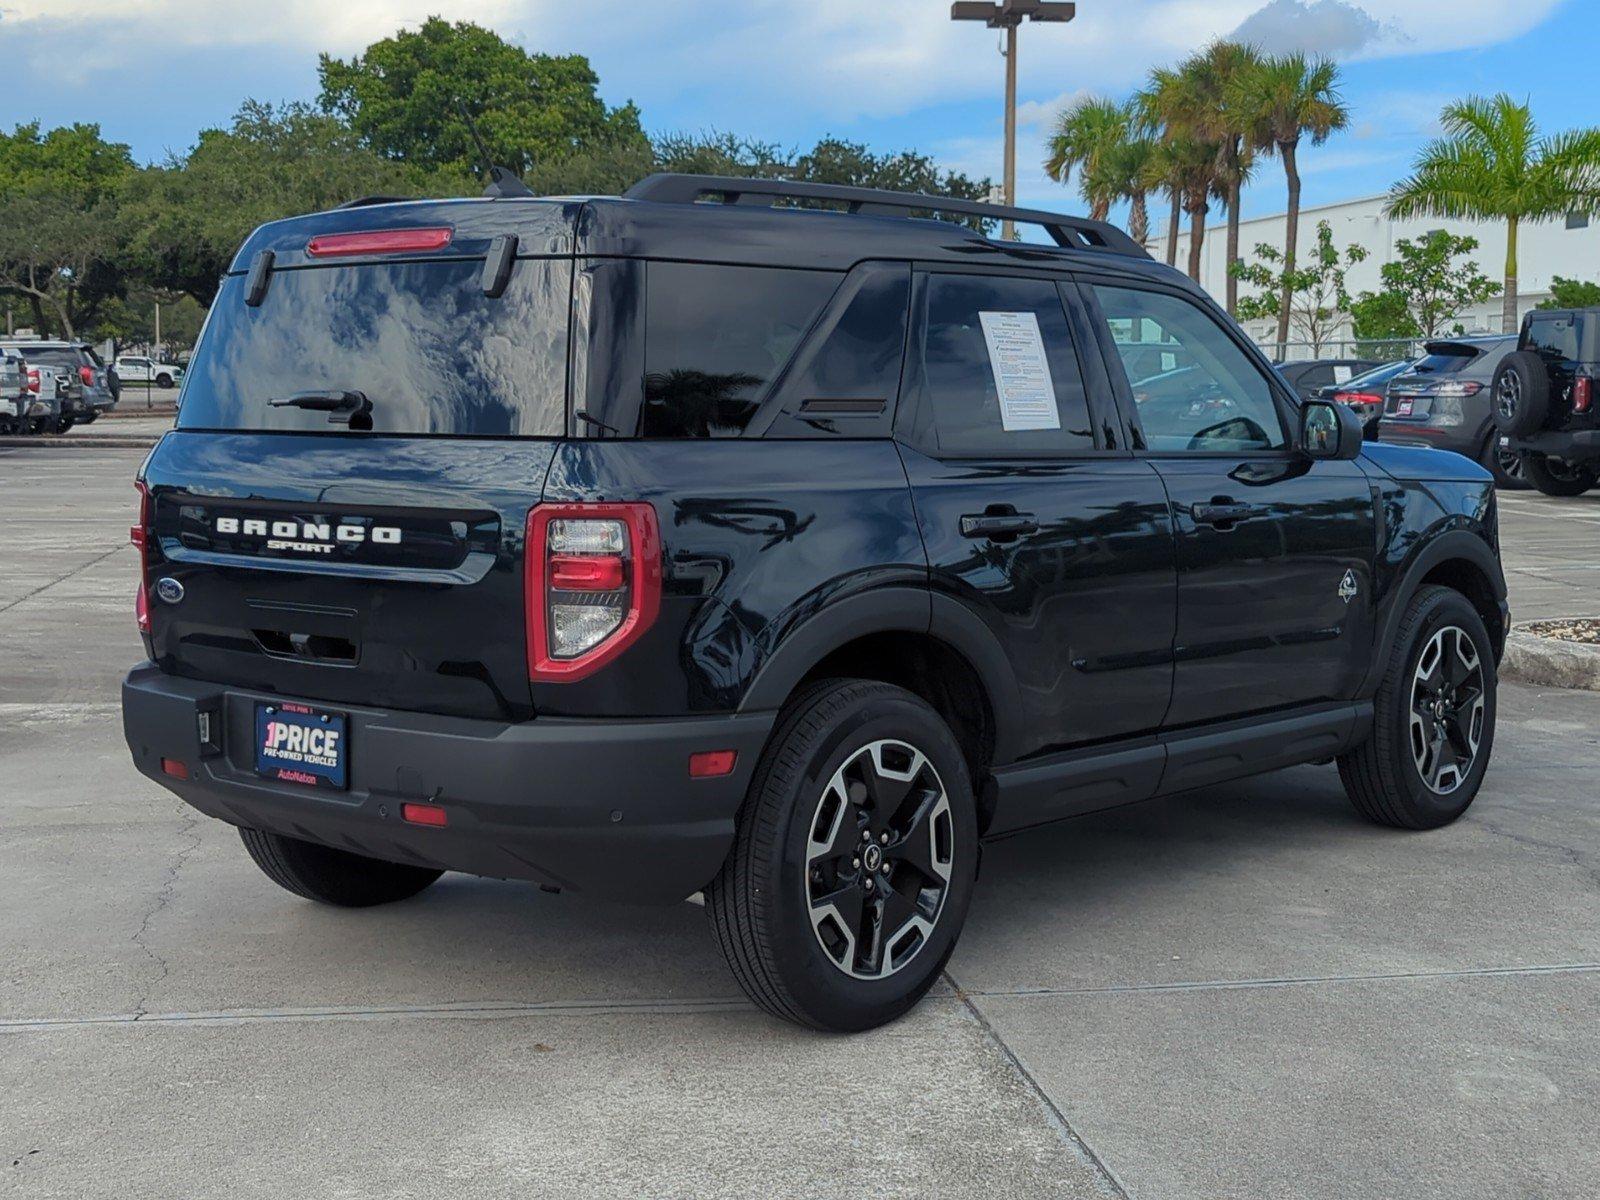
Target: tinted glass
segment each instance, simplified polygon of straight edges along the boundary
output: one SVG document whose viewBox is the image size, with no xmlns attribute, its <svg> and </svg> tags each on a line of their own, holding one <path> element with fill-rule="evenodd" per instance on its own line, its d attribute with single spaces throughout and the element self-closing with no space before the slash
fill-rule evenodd
<svg viewBox="0 0 1600 1200">
<path fill-rule="evenodd" d="M 898 392 L 904 350 L 910 287 L 910 267 L 871 265 L 846 284 L 832 306 L 837 318 L 825 317 L 811 345 L 801 355 L 783 383 L 781 394 L 783 416 L 768 433 L 773 436 L 804 436 L 829 433 L 866 435 L 886 427 L 889 411 Z"/>
<path fill-rule="evenodd" d="M 1528 348 L 1552 364 L 1573 364 L 1580 359 L 1578 321 L 1570 317 L 1536 317 L 1529 322 Z"/>
<path fill-rule="evenodd" d="M 78 351 L 68 348 L 26 348 L 21 351 L 30 365 L 50 367 L 59 370 L 76 370 L 83 361 Z"/>
<path fill-rule="evenodd" d="M 922 349 L 923 399 L 941 450 L 969 454 L 1072 453 L 1094 449 L 1094 441 L 1082 376 L 1059 293 L 1052 281 L 968 275 L 934 275 L 928 279 L 926 324 Z"/>
<path fill-rule="evenodd" d="M 1490 351 L 1498 348 L 1463 343 L 1452 347 L 1438 347 L 1432 349 L 1413 365 L 1412 372 L 1418 375 L 1431 376 L 1456 375 L 1472 370 L 1482 373 L 1487 364 L 1484 360 Z"/>
<path fill-rule="evenodd" d="M 497 299 L 482 294 L 480 261 L 377 264 L 285 270 L 274 273 L 266 297 L 258 308 L 244 304 L 244 278 L 235 275 L 225 280 L 184 380 L 178 427 L 325 432 L 344 428 L 330 425 L 326 413 L 269 405 L 269 401 L 303 391 L 360 391 L 371 401 L 374 432 L 474 436 L 510 435 L 551 436 L 563 433 L 571 260 L 518 260 L 505 293 Z"/>
<path fill-rule="evenodd" d="M 762 391 L 786 363 L 817 314 L 839 283 L 839 274 L 786 269 L 651 262 L 646 267 L 645 385 L 638 433 L 650 437 L 696 437 L 739 436 L 757 408 Z"/>
<path fill-rule="evenodd" d="M 1317 390 L 1334 382 L 1334 370 L 1331 365 L 1321 364 L 1316 366 L 1305 369 L 1295 381 L 1302 392 L 1308 392 Z"/>
<path fill-rule="evenodd" d="M 1146 446 L 1151 450 L 1216 452 L 1278 449 L 1288 444 L 1268 379 L 1213 316 L 1189 301 L 1168 294 L 1102 286 L 1093 289 L 1104 312 L 1127 375 Z"/>
</svg>

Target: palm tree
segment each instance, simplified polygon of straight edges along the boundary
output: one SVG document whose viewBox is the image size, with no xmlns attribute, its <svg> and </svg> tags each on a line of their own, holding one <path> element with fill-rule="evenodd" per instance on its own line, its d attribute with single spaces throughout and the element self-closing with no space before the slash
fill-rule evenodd
<svg viewBox="0 0 1600 1200">
<path fill-rule="evenodd" d="M 1288 186 L 1287 227 L 1285 237 L 1285 284 L 1280 306 L 1278 340 L 1280 347 L 1288 341 L 1292 290 L 1288 281 L 1295 266 L 1301 197 L 1297 152 L 1302 140 L 1309 137 L 1313 145 L 1321 145 L 1332 133 L 1348 126 L 1349 112 L 1338 91 L 1340 78 L 1337 64 L 1326 58 L 1312 59 L 1300 52 L 1266 58 L 1242 77 L 1236 101 L 1248 128 L 1250 141 L 1282 158 Z"/>
<path fill-rule="evenodd" d="M 1514 333 L 1518 328 L 1518 237 L 1520 224 L 1545 222 L 1575 211 L 1592 212 L 1600 208 L 1600 129 L 1590 128 L 1542 137 L 1529 107 L 1502 93 L 1490 99 L 1475 97 L 1446 106 L 1441 119 L 1446 136 L 1423 149 L 1416 162 L 1413 175 L 1394 187 L 1387 206 L 1390 216 L 1460 218 L 1504 221 L 1508 233 L 1503 302 L 1503 332 Z"/>
<path fill-rule="evenodd" d="M 1198 282 L 1210 198 L 1216 191 L 1222 163 L 1222 147 L 1213 134 L 1214 122 L 1211 115 L 1217 98 L 1207 66 L 1198 58 L 1189 60 L 1176 69 L 1157 69 L 1151 73 L 1149 83 L 1138 101 L 1144 121 L 1159 126 L 1171 152 L 1163 162 L 1176 205 L 1190 216 L 1189 275 Z"/>
<path fill-rule="evenodd" d="M 1239 261 L 1241 191 L 1253 173 L 1255 152 L 1260 149 L 1248 99 L 1253 79 L 1264 63 L 1254 46 L 1233 42 L 1215 42 L 1193 60 L 1191 68 L 1204 82 L 1204 93 L 1210 102 L 1203 116 L 1203 133 L 1219 145 L 1218 175 L 1228 219 L 1226 256 L 1227 260 L 1226 309 L 1231 316 L 1237 312 L 1238 284 L 1232 265 Z"/>
<path fill-rule="evenodd" d="M 1128 108 L 1111 100 L 1091 97 L 1080 100 L 1057 115 L 1055 129 L 1047 143 L 1049 153 L 1044 165 L 1045 172 L 1056 182 L 1066 183 L 1074 166 L 1080 169 L 1080 187 L 1091 206 L 1091 218 L 1104 220 L 1112 201 L 1102 194 L 1091 194 L 1084 182 L 1092 175 L 1104 178 L 1102 160 L 1128 139 L 1131 121 Z"/>
<path fill-rule="evenodd" d="M 1079 176 L 1080 189 L 1094 216 L 1100 220 L 1115 202 L 1127 201 L 1130 207 L 1128 230 L 1131 237 L 1142 244 L 1149 236 L 1148 193 L 1163 185 L 1154 162 L 1159 148 L 1154 140 L 1139 133 L 1130 125 L 1121 141 L 1103 148 L 1095 157 L 1093 164 L 1082 169 Z"/>
</svg>

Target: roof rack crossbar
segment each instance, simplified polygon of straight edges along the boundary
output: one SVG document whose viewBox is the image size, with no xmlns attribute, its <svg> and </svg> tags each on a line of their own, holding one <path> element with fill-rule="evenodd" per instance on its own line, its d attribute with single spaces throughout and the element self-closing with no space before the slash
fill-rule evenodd
<svg viewBox="0 0 1600 1200">
<path fill-rule="evenodd" d="M 722 203 L 740 206 L 772 207 L 774 200 L 814 200 L 835 202 L 854 215 L 901 216 L 926 211 L 1037 225 L 1043 228 L 1059 246 L 1150 258 L 1146 249 L 1120 229 L 1109 223 L 1043 211 L 937 196 L 829 184 L 658 172 L 640 181 L 623 193 L 624 198 L 658 203 L 691 204 L 715 197 Z"/>
</svg>

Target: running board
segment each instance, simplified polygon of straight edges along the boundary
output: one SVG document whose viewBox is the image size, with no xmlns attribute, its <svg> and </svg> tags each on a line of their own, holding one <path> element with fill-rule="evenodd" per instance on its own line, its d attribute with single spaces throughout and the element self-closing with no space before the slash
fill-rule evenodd
<svg viewBox="0 0 1600 1200">
<path fill-rule="evenodd" d="M 1269 718 L 1251 718 L 1053 755 L 1002 768 L 994 772 L 995 817 L 985 835 L 992 837 L 1067 818 L 1332 757 L 1357 745 L 1370 730 L 1374 710 L 1370 701 L 1319 706 Z"/>
</svg>

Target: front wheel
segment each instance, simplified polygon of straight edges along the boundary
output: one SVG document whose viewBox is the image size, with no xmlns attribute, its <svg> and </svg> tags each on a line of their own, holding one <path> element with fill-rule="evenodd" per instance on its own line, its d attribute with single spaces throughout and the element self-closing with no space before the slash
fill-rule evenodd
<svg viewBox="0 0 1600 1200">
<path fill-rule="evenodd" d="M 321 903 L 343 907 L 367 907 L 406 899 L 424 890 L 442 875 L 441 870 L 378 860 L 323 845 L 260 830 L 241 828 L 239 833 L 250 856 L 268 877 L 293 894 Z"/>
<path fill-rule="evenodd" d="M 1519 452 L 1502 448 L 1497 437 L 1492 431 L 1480 456 L 1479 463 L 1492 474 L 1496 488 L 1506 490 L 1525 489 L 1529 486 L 1522 465 L 1522 456 Z"/>
<path fill-rule="evenodd" d="M 1540 493 L 1550 496 L 1571 497 L 1582 495 L 1595 486 L 1598 478 L 1593 467 L 1535 453 L 1523 454 L 1523 466 L 1526 477 Z"/>
<path fill-rule="evenodd" d="M 1492 749 L 1496 712 L 1497 675 L 1493 647 L 1479 613 L 1461 593 L 1440 586 L 1427 586 L 1412 599 L 1404 615 L 1374 703 L 1374 730 L 1366 743 L 1338 759 L 1339 775 L 1356 810 L 1374 822 L 1407 829 L 1433 829 L 1458 819 L 1472 803 L 1482 783 Z"/>
<path fill-rule="evenodd" d="M 723 954 L 745 994 L 771 1014 L 817 1029 L 861 1031 L 894 1020 L 916 1004 L 942 971 L 964 922 L 975 879 L 978 851 L 975 801 L 965 759 L 948 725 L 927 703 L 903 689 L 875 681 L 826 682 L 804 692 L 782 714 L 741 811 L 734 849 L 706 893 L 706 908 Z"/>
</svg>

